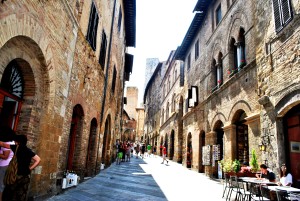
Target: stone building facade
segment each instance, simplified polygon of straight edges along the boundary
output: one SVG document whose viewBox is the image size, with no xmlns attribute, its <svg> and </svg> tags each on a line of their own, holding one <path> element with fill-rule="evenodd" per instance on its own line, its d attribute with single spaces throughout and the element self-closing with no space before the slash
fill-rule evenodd
<svg viewBox="0 0 300 201">
<path fill-rule="evenodd" d="M 233 160 L 237 159 L 241 162 L 249 162 L 252 157 L 252 149 L 257 153 L 259 163 L 265 163 L 277 174 L 280 163 L 287 163 L 294 175 L 295 185 L 300 177 L 298 171 L 300 155 L 298 151 L 300 139 L 298 135 L 300 130 L 299 101 L 299 9 L 300 4 L 298 0 L 284 1 L 261 1 L 221 0 L 207 1 L 199 0 L 196 5 L 194 11 L 197 11 L 181 45 L 176 51 L 174 59 L 184 61 L 184 67 L 180 69 L 180 80 L 184 83 L 180 86 L 177 102 L 178 109 L 176 113 L 178 130 L 174 130 L 175 139 L 182 137 L 182 144 L 175 140 L 175 147 L 178 147 L 177 154 L 182 154 L 182 161 L 183 165 L 199 172 L 203 172 L 210 177 L 218 177 L 218 161 L 225 159 Z M 146 87 L 145 93 L 147 106 L 154 103 L 148 102 L 153 99 Z M 161 97 L 161 112 L 160 120 L 165 119 L 165 115 L 162 111 L 166 107 Z M 172 133 L 164 131 L 164 124 L 159 129 L 169 140 Z M 146 108 L 146 125 L 154 115 L 148 115 L 150 108 Z M 175 156 L 172 160 L 177 160 Z"/>
<path fill-rule="evenodd" d="M 159 141 L 157 144 L 166 146 L 169 157 L 172 161 L 173 157 L 175 161 L 182 161 L 181 147 L 178 145 L 182 145 L 182 135 L 175 135 L 175 133 L 183 133 L 178 131 L 180 128 L 178 118 L 178 105 L 180 97 L 181 92 L 180 81 L 180 67 L 182 62 L 178 60 L 174 60 L 175 51 L 171 51 L 168 59 L 165 63 L 165 68 L 163 77 L 160 85 L 161 93 L 161 109 L 160 133 L 159 131 L 160 136 Z"/>
<path fill-rule="evenodd" d="M 136 108 L 136 120 L 137 122 L 135 132 L 136 136 L 135 141 L 141 141 L 142 137 L 144 134 L 144 130 L 145 114 L 145 109 L 143 107 L 140 107 Z"/>
<path fill-rule="evenodd" d="M 161 83 L 165 66 L 165 62 L 159 62 L 156 67 L 155 70 L 147 83 L 144 94 L 144 96 L 143 100 L 145 107 L 144 131 L 142 138 L 141 136 L 141 141 L 142 141 L 148 144 L 150 143 L 153 147 L 155 145 L 157 146 L 160 139 L 161 115 L 161 104 L 162 98 Z"/>
<path fill-rule="evenodd" d="M 19 134 L 26 134 L 28 138 L 28 145 L 41 157 L 42 161 L 32 174 L 28 198 L 39 199 L 60 192 L 63 172 L 67 170 L 74 170 L 80 177 L 81 182 L 85 176 L 92 176 L 100 172 L 100 163 L 110 164 L 112 160 L 113 143 L 119 133 L 122 107 L 124 83 L 129 77 L 132 66 L 132 56 L 126 53 L 126 46 L 135 46 L 135 0 L 117 0 L 108 2 L 102 0 L 70 1 L 66 0 L 58 1 L 7 1 L 0 3 L 0 118 L 1 126 L 10 126 Z"/>
<path fill-rule="evenodd" d="M 300 20 L 299 16 L 300 12 L 300 2 L 296 0 L 291 0 L 282 5 L 275 1 L 256 2 L 255 9 L 256 20 L 255 24 L 256 38 L 257 43 L 256 50 L 257 73 L 259 102 L 261 106 L 260 119 L 261 140 L 266 146 L 266 151 L 263 155 L 263 160 L 268 160 L 270 166 L 279 168 L 282 163 L 286 163 L 291 170 L 295 186 L 300 187 L 299 181 L 300 177 L 299 166 L 300 168 L 300 155 L 297 147 L 298 147 L 300 140 L 300 70 Z"/>
<path fill-rule="evenodd" d="M 257 82 L 255 56 L 254 35 L 253 1 L 245 4 L 241 1 L 222 1 L 198 1 L 195 10 L 204 12 L 196 13 L 192 23 L 180 47 L 177 52 L 176 58 L 185 61 L 184 78 L 184 88 L 181 95 L 185 98 L 183 121 L 183 143 L 188 146 L 182 149 L 187 151 L 183 158 L 183 164 L 190 167 L 196 171 L 203 172 L 210 176 L 217 177 L 217 171 L 218 161 L 224 158 L 233 160 L 238 159 L 242 162 L 248 162 L 250 153 L 252 149 L 258 150 L 258 146 L 260 133 L 259 126 L 259 108 L 257 90 Z M 192 100 L 188 93 L 195 86 L 196 96 Z M 218 147 L 214 146 L 214 150 L 218 149 L 219 153 L 212 151 L 213 145 L 219 145 Z M 195 101 L 189 108 L 189 104 L 191 100 Z"/>
<path fill-rule="evenodd" d="M 124 108 L 130 117 L 135 119 L 136 117 L 136 109 L 138 105 L 138 88 L 136 87 L 126 87 L 126 95 L 127 103 L 128 104 L 124 105 Z"/>
</svg>

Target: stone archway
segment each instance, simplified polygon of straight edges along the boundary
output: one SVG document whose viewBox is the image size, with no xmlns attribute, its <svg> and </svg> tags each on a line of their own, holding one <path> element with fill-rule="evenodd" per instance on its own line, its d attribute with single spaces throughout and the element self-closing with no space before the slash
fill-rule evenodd
<svg viewBox="0 0 300 201">
<path fill-rule="evenodd" d="M 85 176 L 91 176 L 95 174 L 96 170 L 96 155 L 97 151 L 96 147 L 97 127 L 97 122 L 96 118 L 93 118 L 91 122 L 90 128 L 90 132 L 89 136 L 87 153 L 86 160 Z"/>
<path fill-rule="evenodd" d="M 111 141 L 111 119 L 110 115 L 106 118 L 104 132 L 103 141 L 102 154 L 102 158 L 101 158 L 103 165 L 104 163 L 106 168 L 107 167 L 110 165 L 110 159 Z"/>
<path fill-rule="evenodd" d="M 175 139 L 175 131 L 173 130 L 171 131 L 170 142 L 170 155 L 169 156 L 170 160 L 173 160 L 174 154 Z"/>
<path fill-rule="evenodd" d="M 283 123 L 284 133 L 282 137 L 284 138 L 283 142 L 284 146 L 281 148 L 279 148 L 278 152 L 283 152 L 285 160 L 280 161 L 286 164 L 288 169 L 291 173 L 293 177 L 293 185 L 296 187 L 300 187 L 299 178 L 300 180 L 300 171 L 299 173 L 300 165 L 300 134 L 299 136 L 300 130 L 300 104 L 298 104 L 290 109 L 284 116 L 283 119 Z"/>
<path fill-rule="evenodd" d="M 184 97 L 180 96 L 179 104 L 178 117 L 177 121 L 178 123 L 177 144 L 177 146 L 175 148 L 175 156 L 177 160 L 178 163 L 182 163 L 183 159 L 183 119 L 182 121 L 183 113 L 183 98 Z"/>
<path fill-rule="evenodd" d="M 67 170 L 73 170 L 77 172 L 80 172 L 81 167 L 80 166 L 81 162 L 80 158 L 81 150 L 82 142 L 81 144 L 82 138 L 82 133 L 83 127 L 84 115 L 83 108 L 78 103 L 73 109 L 72 119 L 70 127 L 70 132 L 68 144 L 67 165 Z"/>
<path fill-rule="evenodd" d="M 187 140 L 186 158 L 186 167 L 188 168 L 192 168 L 193 160 L 192 142 L 192 137 L 191 133 L 188 133 Z"/>
<path fill-rule="evenodd" d="M 236 135 L 235 137 L 236 142 L 233 144 L 236 144 L 236 148 L 232 151 L 234 151 L 233 155 L 236 157 L 234 158 L 240 161 L 240 163 L 247 162 L 249 163 L 249 153 L 250 155 L 249 148 L 249 144 L 248 125 L 246 124 L 246 120 L 247 116 L 244 110 L 241 109 L 236 111 L 232 119 L 232 124 L 234 124 L 236 129 L 235 131 Z"/>
<path fill-rule="evenodd" d="M 199 169 L 197 170 L 201 173 L 204 173 L 205 169 L 205 167 L 206 166 L 202 165 L 202 161 L 203 153 L 202 151 L 204 146 L 205 146 L 205 132 L 202 130 L 199 135 L 199 156 L 198 161 L 199 161 L 198 165 Z"/>
</svg>

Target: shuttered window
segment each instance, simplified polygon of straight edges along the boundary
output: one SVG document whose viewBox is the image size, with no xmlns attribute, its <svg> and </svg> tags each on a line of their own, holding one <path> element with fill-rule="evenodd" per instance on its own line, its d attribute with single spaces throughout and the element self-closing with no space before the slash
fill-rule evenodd
<svg viewBox="0 0 300 201">
<path fill-rule="evenodd" d="M 292 18 L 292 12 L 291 7 L 290 0 L 273 0 L 274 16 L 275 26 L 276 32 L 278 32 L 282 30 L 284 26 L 286 26 L 288 23 Z"/>
<path fill-rule="evenodd" d="M 100 53 L 99 62 L 103 70 L 104 70 L 105 61 L 106 57 L 107 42 L 107 38 L 104 29 L 102 32 L 102 39 Z"/>
<path fill-rule="evenodd" d="M 180 86 L 184 86 L 184 63 L 181 63 L 180 68 Z"/>
<path fill-rule="evenodd" d="M 111 90 L 113 94 L 115 93 L 116 81 L 116 77 L 117 73 L 116 68 L 114 65 L 113 77 L 112 81 L 112 85 Z"/>
<path fill-rule="evenodd" d="M 94 3 L 93 1 L 91 8 L 90 16 L 89 19 L 89 23 L 88 30 L 86 38 L 89 43 L 94 51 L 96 50 L 96 46 L 97 30 L 99 19 L 99 17 Z"/>
</svg>

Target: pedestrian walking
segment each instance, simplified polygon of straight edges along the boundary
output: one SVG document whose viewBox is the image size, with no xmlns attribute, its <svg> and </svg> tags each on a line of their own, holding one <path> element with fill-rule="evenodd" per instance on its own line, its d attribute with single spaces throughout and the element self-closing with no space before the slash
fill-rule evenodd
<svg viewBox="0 0 300 201">
<path fill-rule="evenodd" d="M 157 148 L 155 144 L 153 148 L 153 154 L 155 158 L 156 156 L 156 154 Z"/>
<path fill-rule="evenodd" d="M 143 160 L 144 158 L 144 156 L 146 148 L 144 143 L 143 142 L 141 149 L 141 156 Z"/>
<path fill-rule="evenodd" d="M 138 144 L 137 143 L 136 150 L 136 158 L 138 158 L 139 153 L 140 149 L 140 145 Z"/>
<path fill-rule="evenodd" d="M 147 153 L 150 158 L 151 155 L 151 151 L 152 147 L 149 143 L 147 146 Z"/>
<path fill-rule="evenodd" d="M 164 161 L 166 161 L 168 165 L 168 160 L 166 159 L 167 151 L 165 144 L 163 147 L 163 160 L 161 164 L 164 164 Z"/>
</svg>

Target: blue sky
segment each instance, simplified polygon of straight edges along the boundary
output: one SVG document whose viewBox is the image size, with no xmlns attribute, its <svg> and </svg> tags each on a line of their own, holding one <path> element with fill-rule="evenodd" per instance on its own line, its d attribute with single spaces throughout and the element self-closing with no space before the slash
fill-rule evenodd
<svg viewBox="0 0 300 201">
<path fill-rule="evenodd" d="M 133 72 L 128 83 L 127 81 L 125 86 L 135 86 L 139 88 L 139 102 L 142 102 L 145 72 L 146 58 L 159 58 L 160 61 L 166 61 L 171 50 L 175 50 L 181 43 L 192 20 L 194 15 L 193 10 L 196 4 L 197 0 L 137 0 L 136 33 L 136 49 L 130 49 L 129 52 L 134 55 L 134 59 Z"/>
</svg>

